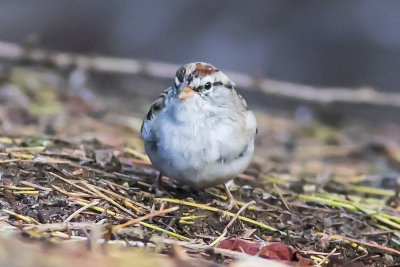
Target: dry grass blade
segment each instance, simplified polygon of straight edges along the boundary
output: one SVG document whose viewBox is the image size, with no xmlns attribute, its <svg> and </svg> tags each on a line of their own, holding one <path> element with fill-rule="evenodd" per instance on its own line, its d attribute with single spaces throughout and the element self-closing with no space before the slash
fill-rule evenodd
<svg viewBox="0 0 400 267">
<path fill-rule="evenodd" d="M 159 211 L 154 212 L 133 220 L 126 222 L 126 223 L 115 226 L 112 228 L 112 232 L 118 231 L 117 230 L 128 226 L 133 224 L 138 223 L 144 220 L 146 220 L 150 218 L 162 215 L 170 212 L 175 211 L 179 209 L 179 207 L 171 207 L 173 208 L 166 209 Z"/>
<path fill-rule="evenodd" d="M 36 225 L 40 224 L 39 222 L 32 218 L 31 217 L 18 214 L 12 211 L 6 210 L 8 209 L 3 209 L 3 211 L 12 215 L 28 223 L 33 224 L 38 224 Z"/>
<path fill-rule="evenodd" d="M 188 238 L 183 236 L 169 231 L 159 227 L 143 222 L 140 222 L 140 224 L 151 229 L 165 233 L 171 236 L 177 237 L 178 238 L 182 240 L 191 240 Z"/>
<path fill-rule="evenodd" d="M 21 151 L 41 151 L 45 150 L 45 147 L 43 146 L 37 146 L 35 147 L 14 147 L 6 148 L 6 152 Z"/>
<path fill-rule="evenodd" d="M 17 162 L 21 160 L 17 159 L 8 159 L 6 160 L 0 160 L 0 164 L 4 163 Z"/>
<path fill-rule="evenodd" d="M 43 224 L 35 225 L 23 226 L 23 230 L 31 231 L 29 230 L 31 230 L 39 232 L 50 232 L 55 231 L 74 230 L 85 229 L 89 228 L 98 227 L 98 224 L 97 224 L 93 222 L 70 222 L 66 223 L 62 222 L 61 223 L 57 223 Z"/>
<path fill-rule="evenodd" d="M 215 240 L 209 245 L 212 247 L 216 245 L 224 238 L 227 233 L 228 229 L 236 220 L 243 211 L 251 205 L 255 204 L 255 201 L 253 200 L 246 204 L 242 207 L 240 209 L 232 218 L 230 222 L 228 224 L 224 229 L 222 234 Z"/>
<path fill-rule="evenodd" d="M 123 217 L 119 214 L 116 213 L 112 211 L 101 207 L 95 206 L 94 205 L 89 207 L 92 209 L 103 213 L 104 212 L 105 212 L 110 215 L 115 217 L 120 218 L 122 219 Z M 90 204 L 88 203 L 86 203 L 82 201 L 77 200 L 79 201 L 77 201 L 75 202 L 85 207 Z"/>
<path fill-rule="evenodd" d="M 45 191 L 52 191 L 52 189 L 50 188 L 41 186 L 27 181 L 20 181 L 19 183 L 24 185 L 38 189 Z"/>
<path fill-rule="evenodd" d="M 0 188 L 3 188 L 13 190 L 31 191 L 35 189 L 36 188 L 30 187 L 20 187 L 12 186 L 0 185 Z"/>
<path fill-rule="evenodd" d="M 126 205 L 133 209 L 137 212 L 142 212 L 142 210 L 140 209 L 147 210 L 148 210 L 148 207 L 140 203 L 132 201 L 132 200 L 118 194 L 114 192 L 104 188 L 93 185 L 90 185 L 94 188 L 98 190 L 109 194 L 118 199 L 119 199 L 124 202 L 128 202 L 130 204 Z M 141 209 L 137 208 L 140 207 Z M 136 207 L 137 206 L 139 207 Z"/>
<path fill-rule="evenodd" d="M 115 206 L 128 214 L 134 218 L 137 218 L 138 216 L 129 210 L 119 204 L 109 197 L 105 195 L 96 189 L 91 185 L 89 184 L 85 184 L 89 189 L 100 197 L 108 201 Z"/>
<path fill-rule="evenodd" d="M 61 175 L 58 175 L 52 172 L 50 172 L 48 173 L 54 176 L 59 179 L 64 180 L 62 181 L 66 182 L 71 185 L 85 192 L 90 194 L 91 195 L 97 196 L 96 195 L 96 194 L 89 190 L 76 184 L 76 183 L 69 180 L 60 176 Z"/>
<path fill-rule="evenodd" d="M 55 190 L 67 196 L 72 197 L 82 197 L 93 198 L 97 198 L 97 196 L 93 194 L 92 195 L 84 193 L 78 192 L 69 192 L 55 185 L 51 185 Z"/>
<path fill-rule="evenodd" d="M 13 152 L 11 153 L 10 151 L 10 154 L 12 158 L 27 159 L 34 159 L 35 157 L 34 155 L 18 152 Z"/>
<path fill-rule="evenodd" d="M 384 196 L 391 197 L 395 196 L 396 192 L 394 190 L 382 189 L 370 187 L 362 186 L 358 186 L 350 185 L 349 184 L 348 189 L 361 193 L 366 193 L 376 195 L 380 195 Z"/>
</svg>

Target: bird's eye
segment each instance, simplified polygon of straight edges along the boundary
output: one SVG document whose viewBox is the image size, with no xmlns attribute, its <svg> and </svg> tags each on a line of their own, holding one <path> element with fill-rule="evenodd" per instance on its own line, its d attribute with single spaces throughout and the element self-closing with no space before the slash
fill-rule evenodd
<svg viewBox="0 0 400 267">
<path fill-rule="evenodd" d="M 212 85 L 212 83 L 211 82 L 207 82 L 204 86 L 204 88 L 208 90 L 211 89 Z"/>
</svg>

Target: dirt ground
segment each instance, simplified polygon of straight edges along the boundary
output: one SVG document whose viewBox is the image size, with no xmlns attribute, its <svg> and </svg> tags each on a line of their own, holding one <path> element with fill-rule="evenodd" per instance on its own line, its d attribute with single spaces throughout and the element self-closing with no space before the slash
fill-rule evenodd
<svg viewBox="0 0 400 267">
<path fill-rule="evenodd" d="M 6 66 L 0 85 L 0 224 L 0 266 L 69 266 L 76 264 L 92 266 L 177 265 L 217 266 L 223 264 L 243 266 L 261 264 L 285 264 L 297 266 L 313 265 L 326 266 L 395 266 L 400 263 L 399 156 L 400 126 L 382 121 L 378 124 L 358 123 L 345 123 L 334 126 L 320 123 L 307 106 L 299 106 L 294 114 L 288 116 L 258 108 L 256 113 L 259 129 L 256 141 L 256 154 L 248 169 L 234 180 L 231 189 L 239 207 L 228 211 L 222 186 L 199 191 L 183 188 L 166 177 L 162 177 L 163 192 L 156 195 L 151 186 L 158 173 L 151 165 L 144 153 L 139 131 L 142 115 L 157 92 L 140 90 L 147 85 L 147 77 L 103 77 L 73 70 L 62 70 L 20 64 Z M 169 81 L 150 81 L 148 86 L 162 90 Z"/>
</svg>

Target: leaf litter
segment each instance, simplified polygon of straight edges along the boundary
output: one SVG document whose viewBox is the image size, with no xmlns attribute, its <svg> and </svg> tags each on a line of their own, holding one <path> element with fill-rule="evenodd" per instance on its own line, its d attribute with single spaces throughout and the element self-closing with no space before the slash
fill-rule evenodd
<svg viewBox="0 0 400 267">
<path fill-rule="evenodd" d="M 120 105 L 127 104 L 125 96 L 106 106 L 109 99 L 107 93 L 98 89 L 95 101 L 88 101 L 76 95 L 65 96 L 61 91 L 63 76 L 53 70 L 18 66 L 0 90 L 16 90 L 24 98 L 11 106 L 4 101 L 0 105 L 4 112 L 0 118 L 0 245 L 8 254 L 0 254 L 0 263 L 23 262 L 28 266 L 42 260 L 39 253 L 45 253 L 50 259 L 68 262 L 66 256 L 97 266 L 122 265 L 133 261 L 159 265 L 190 265 L 196 258 L 198 266 L 232 264 L 273 260 L 287 265 L 349 266 L 392 266 L 400 262 L 400 247 L 399 154 L 400 128 L 392 124 L 376 129 L 372 127 L 347 125 L 339 127 L 328 126 L 315 120 L 306 123 L 302 120 L 269 115 L 257 110 L 260 131 L 256 141 L 256 155 L 247 170 L 235 179 L 232 191 L 240 210 L 225 211 L 224 188 L 218 187 L 197 191 L 179 186 L 167 177 L 163 177 L 163 195 L 156 195 L 151 189 L 151 185 L 158 173 L 151 165 L 139 137 L 139 111 L 120 111 Z M 19 257 L 18 247 L 23 249 L 25 257 Z M 126 117 L 137 118 L 127 125 Z M 47 89 L 38 93 L 37 85 Z M 98 78 L 92 76 L 94 89 Z"/>
</svg>

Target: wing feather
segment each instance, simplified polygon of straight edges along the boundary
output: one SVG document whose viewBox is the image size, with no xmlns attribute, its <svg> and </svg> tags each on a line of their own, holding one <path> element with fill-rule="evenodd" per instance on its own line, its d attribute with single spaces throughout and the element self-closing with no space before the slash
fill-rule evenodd
<svg viewBox="0 0 400 267">
<path fill-rule="evenodd" d="M 153 102 L 143 121 L 141 128 L 141 132 L 144 139 L 147 140 L 152 139 L 153 134 L 152 136 L 151 130 L 152 126 L 154 120 L 160 112 L 164 109 L 166 105 L 166 101 L 172 92 L 173 88 L 171 87 L 162 92 L 158 98 Z"/>
</svg>

